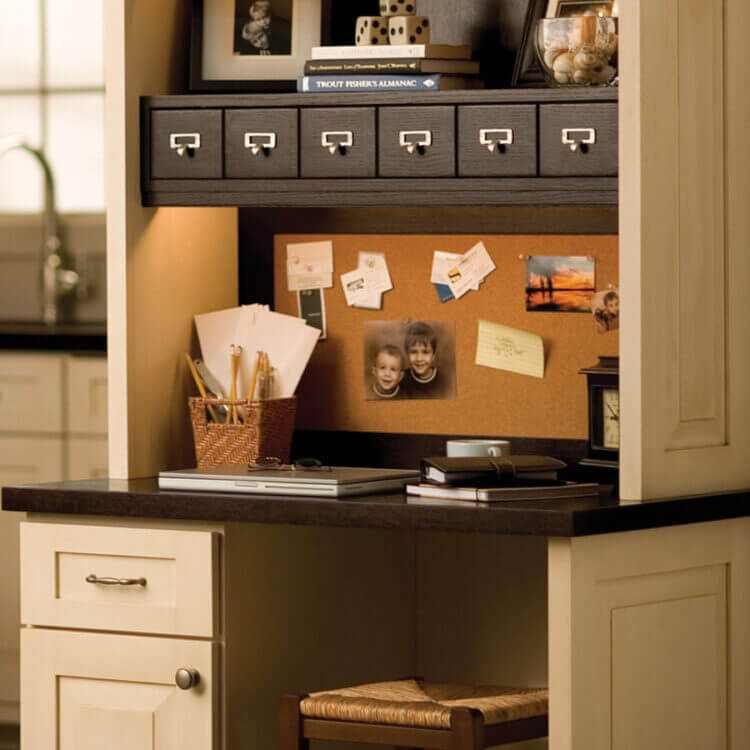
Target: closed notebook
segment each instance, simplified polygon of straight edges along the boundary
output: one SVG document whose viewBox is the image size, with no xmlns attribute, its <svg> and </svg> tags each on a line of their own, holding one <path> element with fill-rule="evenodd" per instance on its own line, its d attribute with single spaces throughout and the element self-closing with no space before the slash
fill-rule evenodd
<svg viewBox="0 0 750 750">
<path fill-rule="evenodd" d="M 406 490 L 409 495 L 440 499 L 487 503 L 521 501 L 566 499 L 593 496 L 599 495 L 599 484 L 591 483 L 559 482 L 549 482 L 549 484 L 532 486 L 519 486 L 513 485 L 498 487 L 488 487 L 480 488 L 445 486 L 430 484 L 407 485 Z"/>
<path fill-rule="evenodd" d="M 522 486 L 530 482 L 549 481 L 557 481 L 557 472 L 567 467 L 565 463 L 552 457 L 531 455 L 484 457 L 431 457 L 422 459 L 421 466 L 422 480 L 427 483 L 453 485 L 480 484 L 486 486 L 506 486 L 511 485 Z"/>
</svg>

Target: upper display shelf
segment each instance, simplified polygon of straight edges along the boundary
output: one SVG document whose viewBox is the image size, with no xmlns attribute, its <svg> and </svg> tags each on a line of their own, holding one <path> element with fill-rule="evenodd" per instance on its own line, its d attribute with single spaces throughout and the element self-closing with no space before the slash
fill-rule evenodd
<svg viewBox="0 0 750 750">
<path fill-rule="evenodd" d="M 222 94 L 146 97 L 142 99 L 142 188 L 144 205 L 330 206 L 483 205 L 612 205 L 617 203 L 617 88 L 583 89 L 509 89 L 430 92 L 423 94 Z"/>
</svg>

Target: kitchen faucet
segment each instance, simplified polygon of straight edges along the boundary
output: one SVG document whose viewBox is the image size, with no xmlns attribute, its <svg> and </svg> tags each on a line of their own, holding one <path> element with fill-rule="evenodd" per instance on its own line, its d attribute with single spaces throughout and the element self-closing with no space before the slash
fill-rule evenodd
<svg viewBox="0 0 750 750">
<path fill-rule="evenodd" d="M 55 205 L 55 191 L 52 170 L 43 153 L 27 144 L 21 136 L 8 136 L 0 139 L 0 157 L 13 150 L 20 149 L 33 155 L 43 170 L 45 181 L 44 227 L 45 238 L 43 248 L 41 281 L 43 302 L 42 317 L 44 324 L 53 325 L 60 322 L 60 302 L 62 298 L 74 292 L 79 284 L 79 275 L 74 270 L 63 268 L 62 244 L 57 229 L 57 215 Z"/>
</svg>

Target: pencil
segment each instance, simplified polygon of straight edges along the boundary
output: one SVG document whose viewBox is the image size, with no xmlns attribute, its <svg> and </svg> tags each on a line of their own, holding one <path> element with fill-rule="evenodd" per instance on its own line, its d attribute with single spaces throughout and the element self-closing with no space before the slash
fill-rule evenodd
<svg viewBox="0 0 750 750">
<path fill-rule="evenodd" d="M 236 400 L 237 390 L 237 384 L 238 364 L 241 351 L 241 346 L 230 345 L 230 352 L 231 387 L 230 396 L 230 400 Z M 233 404 L 227 415 L 226 424 L 230 422 L 230 415 L 233 425 L 238 423 L 237 406 Z"/>
<path fill-rule="evenodd" d="M 270 398 L 270 361 L 267 352 L 264 352 L 264 361 L 263 366 L 265 386 L 265 391 L 264 398 L 266 399 Z"/>
<path fill-rule="evenodd" d="M 262 355 L 262 351 L 257 351 L 251 377 L 251 381 L 248 395 L 247 400 L 252 402 L 254 396 L 260 361 Z"/>
<path fill-rule="evenodd" d="M 189 354 L 186 351 L 184 354 L 188 364 L 188 366 L 199 392 L 204 399 L 206 399 L 207 395 L 202 381 Z M 206 406 L 214 422 L 218 422 L 215 412 L 210 404 Z"/>
</svg>

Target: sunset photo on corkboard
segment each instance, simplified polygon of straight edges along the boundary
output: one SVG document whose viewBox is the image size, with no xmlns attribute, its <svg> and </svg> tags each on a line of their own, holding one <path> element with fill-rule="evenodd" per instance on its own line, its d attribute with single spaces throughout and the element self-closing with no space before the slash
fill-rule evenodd
<svg viewBox="0 0 750 750">
<path fill-rule="evenodd" d="M 593 258 L 578 256 L 546 256 L 532 255 L 527 257 L 526 276 L 526 311 L 557 312 L 574 312 L 589 313 L 591 309 L 590 300 L 595 291 L 595 262 Z"/>
<path fill-rule="evenodd" d="M 374 321 L 364 323 L 364 387 L 366 400 L 378 401 L 420 399 L 455 399 L 456 386 L 455 365 L 456 361 L 455 344 L 455 323 L 431 320 L 427 321 Z"/>
</svg>

